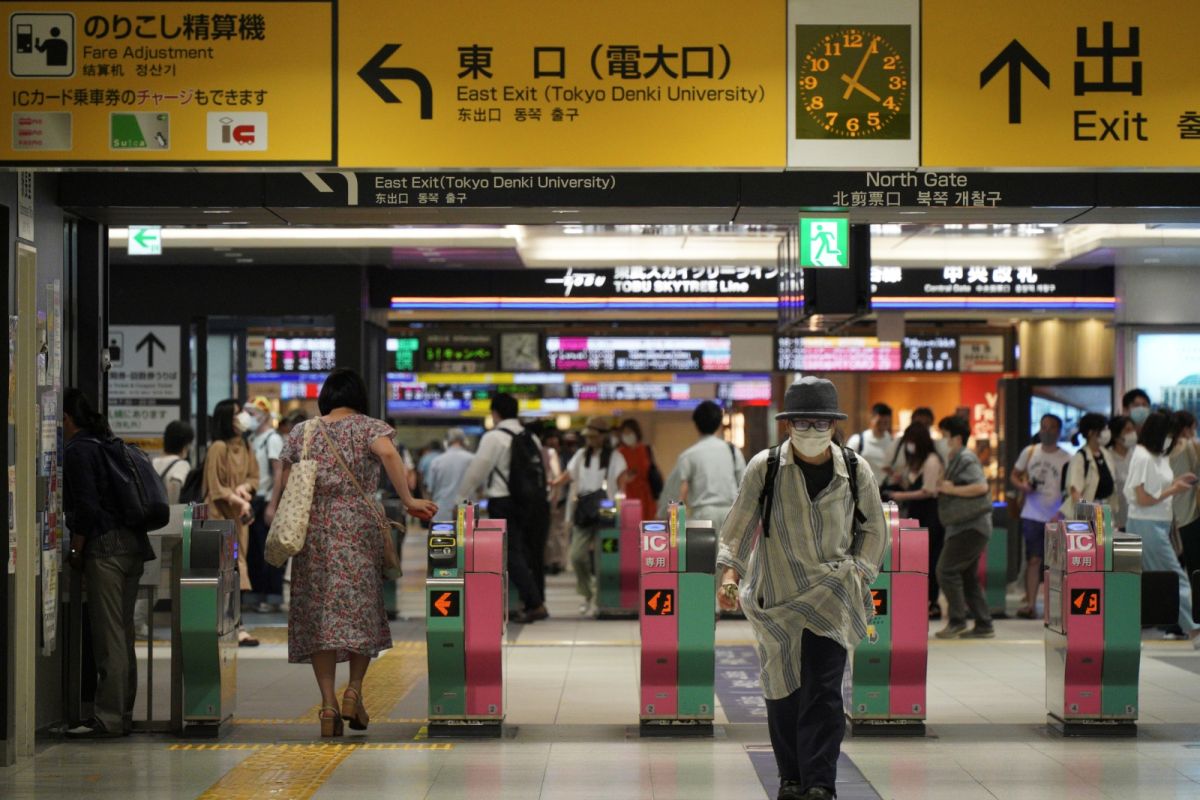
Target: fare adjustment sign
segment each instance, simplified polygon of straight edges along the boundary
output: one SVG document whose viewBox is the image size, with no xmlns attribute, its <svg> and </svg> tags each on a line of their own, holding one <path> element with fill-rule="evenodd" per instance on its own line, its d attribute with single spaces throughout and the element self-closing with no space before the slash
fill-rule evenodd
<svg viewBox="0 0 1200 800">
<path fill-rule="evenodd" d="M 1200 167 L 1200 78 L 1195 59 L 1196 5 L 1182 2 L 1129 3 L 1122 0 L 1096 0 L 1046 3 L 1040 0 L 1011 0 L 1001 3 L 925 0 L 923 7 L 923 166 L 940 167 Z"/>
<path fill-rule="evenodd" d="M 602 3 L 565 3 L 546 0 L 407 2 L 365 0 L 340 6 L 339 163 L 344 167 L 588 167 L 599 168 L 680 167 L 782 167 L 785 162 L 784 118 L 786 105 L 785 4 L 772 0 L 750 0 L 734 5 L 716 0 L 662 0 L 652 3 L 618 0 Z"/>
<path fill-rule="evenodd" d="M 206 163 L 293 164 L 331 164 L 334 160 L 334 8 L 331 0 L 257 3 L 214 0 L 207 2 L 0 3 L 0 19 L 7 25 L 6 82 L 0 97 L 0 114 L 10 130 L 0 143 L 0 161 L 30 163 L 202 164 Z"/>
</svg>

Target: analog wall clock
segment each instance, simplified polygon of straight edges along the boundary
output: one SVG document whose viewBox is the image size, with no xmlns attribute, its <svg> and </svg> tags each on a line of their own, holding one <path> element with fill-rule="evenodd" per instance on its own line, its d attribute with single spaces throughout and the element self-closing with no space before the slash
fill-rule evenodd
<svg viewBox="0 0 1200 800">
<path fill-rule="evenodd" d="M 501 369 L 505 371 L 538 371 L 541 367 L 541 361 L 539 347 L 539 337 L 537 333 L 517 332 L 515 333 L 501 333 Z"/>
<path fill-rule="evenodd" d="M 800 139 L 911 139 L 910 84 L 911 28 L 906 25 L 796 25 L 796 105 L 795 138 Z"/>
</svg>

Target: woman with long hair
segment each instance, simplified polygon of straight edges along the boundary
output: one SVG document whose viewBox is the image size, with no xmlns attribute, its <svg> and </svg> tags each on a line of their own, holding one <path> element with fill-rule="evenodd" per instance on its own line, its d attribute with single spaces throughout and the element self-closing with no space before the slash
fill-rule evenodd
<svg viewBox="0 0 1200 800">
<path fill-rule="evenodd" d="M 252 590 L 246 557 L 249 545 L 249 526 L 253 518 L 251 503 L 255 495 L 259 478 L 259 470 L 256 458 L 247 445 L 246 436 L 253 422 L 249 414 L 244 414 L 240 402 L 233 398 L 217 402 L 211 417 L 211 442 L 204 461 L 204 483 L 205 499 L 210 519 L 234 520 L 238 545 L 238 564 L 240 588 L 243 593 Z M 260 643 L 240 625 L 238 631 L 238 646 L 256 646 Z"/>
<path fill-rule="evenodd" d="M 1121 499 L 1116 490 L 1115 463 L 1107 446 L 1110 442 L 1111 434 L 1106 416 L 1096 413 L 1087 413 L 1079 420 L 1077 433 L 1072 437 L 1072 442 L 1080 448 L 1072 457 L 1068 466 L 1066 478 L 1067 494 L 1062 511 L 1064 518 L 1073 519 L 1075 505 L 1079 503 L 1108 503 L 1116 515 L 1121 505 Z"/>
<path fill-rule="evenodd" d="M 943 477 L 945 465 L 937 452 L 928 428 L 921 424 L 911 424 L 905 431 L 899 444 L 904 460 L 904 467 L 899 476 L 901 490 L 891 492 L 888 498 L 904 504 L 906 516 L 916 520 L 929 532 L 929 564 L 936 565 L 944 544 L 944 531 L 938 515 L 937 500 L 938 488 Z M 930 570 L 928 585 L 929 619 L 941 619 L 939 600 L 940 587 L 934 570 Z"/>
<path fill-rule="evenodd" d="M 321 695 L 320 727 L 322 737 L 341 736 L 345 719 L 354 730 L 365 730 L 369 722 L 362 685 L 372 658 L 393 645 L 384 604 L 383 571 L 385 516 L 374 495 L 382 467 L 410 515 L 429 520 L 437 511 L 435 503 L 412 497 L 405 465 L 393 441 L 394 431 L 390 425 L 367 416 L 367 391 L 363 379 L 352 370 L 340 368 L 330 372 L 317 399 L 321 416 L 298 424 L 291 432 L 281 455 L 284 470 L 275 490 L 277 503 L 288 481 L 291 466 L 303 458 L 306 432 L 313 425 L 307 457 L 320 463 L 303 550 L 293 557 L 289 623 L 289 663 L 311 663 Z M 349 661 L 350 679 L 339 705 L 335 689 L 336 665 Z"/>
</svg>

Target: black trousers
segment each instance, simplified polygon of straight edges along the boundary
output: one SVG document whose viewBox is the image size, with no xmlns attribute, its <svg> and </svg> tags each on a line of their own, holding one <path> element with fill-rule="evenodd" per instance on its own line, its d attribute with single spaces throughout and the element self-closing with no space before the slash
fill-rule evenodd
<svg viewBox="0 0 1200 800">
<path fill-rule="evenodd" d="M 545 555 L 549 534 L 549 515 L 536 512 L 522 522 L 523 535 L 525 539 L 526 561 L 538 590 L 539 595 L 544 599 L 546 595 L 545 583 L 546 571 L 546 562 Z"/>
<path fill-rule="evenodd" d="M 275 567 L 268 563 L 265 558 L 265 545 L 269 528 L 264 519 L 267 502 L 265 498 L 256 496 L 251 500 L 254 518 L 249 530 L 249 545 L 246 557 L 253 592 L 261 595 L 260 599 L 265 602 L 281 602 L 282 594 L 284 569 Z"/>
<path fill-rule="evenodd" d="M 838 760 L 845 729 L 842 684 L 847 658 L 847 650 L 832 640 L 804 630 L 801 646 L 801 687 L 786 698 L 766 701 L 770 737 L 781 781 L 799 781 L 803 792 L 815 786 L 835 790 Z"/>
<path fill-rule="evenodd" d="M 528 548 L 526 537 L 515 502 L 510 498 L 493 498 L 488 500 L 488 513 L 490 518 L 503 519 L 507 521 L 507 556 L 509 577 L 516 588 L 526 611 L 540 607 L 543 603 L 543 597 L 530 566 L 527 554 Z"/>
</svg>

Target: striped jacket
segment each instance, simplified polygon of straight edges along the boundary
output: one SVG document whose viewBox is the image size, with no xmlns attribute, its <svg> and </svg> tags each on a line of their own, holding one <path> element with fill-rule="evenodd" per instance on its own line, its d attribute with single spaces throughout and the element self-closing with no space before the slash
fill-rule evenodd
<svg viewBox="0 0 1200 800">
<path fill-rule="evenodd" d="M 864 637 L 873 608 L 869 587 L 877 576 L 890 538 L 873 472 L 865 460 L 858 459 L 858 506 L 865 516 L 859 557 L 851 558 L 853 502 L 845 460 L 839 448 L 833 448 L 834 474 L 831 484 L 811 503 L 801 469 L 794 462 L 792 447 L 786 444 L 781 451 L 768 538 L 761 537 L 759 500 L 767 472 L 768 451 L 759 452 L 748 465 L 736 501 L 721 530 L 718 566 L 734 568 L 741 576 L 740 601 L 757 639 L 765 697 L 772 699 L 785 698 L 800 687 L 800 652 L 803 630 L 808 629 L 851 649 Z"/>
</svg>

